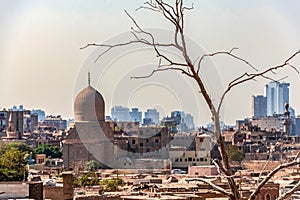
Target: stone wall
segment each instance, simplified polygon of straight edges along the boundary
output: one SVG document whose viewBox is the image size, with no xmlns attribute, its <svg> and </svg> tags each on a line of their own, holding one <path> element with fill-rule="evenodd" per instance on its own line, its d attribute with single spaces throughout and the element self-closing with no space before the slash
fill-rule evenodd
<svg viewBox="0 0 300 200">
<path fill-rule="evenodd" d="M 63 181 L 63 199 L 66 200 L 73 200 L 74 193 L 73 184 L 73 176 L 72 172 L 64 172 L 62 173 Z"/>
<path fill-rule="evenodd" d="M 30 196 L 29 195 L 29 187 L 26 183 L 20 182 L 0 182 L 0 192 L 5 192 L 2 194 L 0 194 L 0 199 L 18 198 L 22 198 Z"/>
<path fill-rule="evenodd" d="M 31 198 L 37 200 L 43 200 L 43 182 L 30 182 L 28 183 L 29 187 L 29 198 Z"/>
<path fill-rule="evenodd" d="M 46 186 L 44 186 L 44 199 L 55 200 L 63 200 L 63 187 Z"/>
</svg>

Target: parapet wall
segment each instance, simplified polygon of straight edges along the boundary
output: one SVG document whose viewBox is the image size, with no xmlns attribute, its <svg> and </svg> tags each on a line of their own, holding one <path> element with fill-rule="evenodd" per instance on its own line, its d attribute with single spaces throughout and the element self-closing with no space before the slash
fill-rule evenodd
<svg viewBox="0 0 300 200">
<path fill-rule="evenodd" d="M 5 192 L 2 194 L 0 194 L 0 199 L 9 199 L 24 198 L 29 196 L 29 186 L 27 183 L 19 182 L 0 182 L 0 192 Z"/>
</svg>

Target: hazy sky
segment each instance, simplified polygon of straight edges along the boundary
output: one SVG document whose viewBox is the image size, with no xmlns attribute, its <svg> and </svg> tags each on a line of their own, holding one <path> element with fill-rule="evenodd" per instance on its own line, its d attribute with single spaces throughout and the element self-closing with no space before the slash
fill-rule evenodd
<svg viewBox="0 0 300 200">
<path fill-rule="evenodd" d="M 193 83 L 174 73 L 168 73 L 160 74 L 148 80 L 130 80 L 131 76 L 145 74 L 155 67 L 156 60 L 151 59 L 154 55 L 151 50 L 143 48 L 122 50 L 113 54 L 110 60 L 100 60 L 93 65 L 95 53 L 93 48 L 82 50 L 78 49 L 88 43 L 112 41 L 126 38 L 132 24 L 130 20 L 124 13 L 124 8 L 133 15 L 143 27 L 155 30 L 162 29 L 163 38 L 167 36 L 171 26 L 157 15 L 147 11 L 134 11 L 145 1 L 129 0 L 110 1 L 106 0 L 42 0 L 0 0 L 0 108 L 9 108 L 14 105 L 22 104 L 29 109 L 43 109 L 49 114 L 61 114 L 66 118 L 73 117 L 73 103 L 75 95 L 87 84 L 86 71 L 92 71 L 92 83 L 103 95 L 106 101 L 106 113 L 110 114 L 111 105 L 121 105 L 131 107 L 137 106 L 144 110 L 150 107 L 155 107 L 165 114 L 169 114 L 173 110 L 182 109 L 195 116 L 196 124 L 206 124 L 210 118 L 209 114 Z M 194 10 L 186 14 L 186 35 L 193 41 L 189 51 L 193 54 L 198 54 L 199 47 L 208 53 L 221 50 L 228 50 L 234 47 L 240 47 L 236 54 L 245 58 L 258 68 L 262 69 L 282 62 L 300 48 L 300 1 L 296 0 L 283 1 L 275 0 L 258 1 L 222 0 L 189 0 L 185 3 L 189 5 L 194 2 Z M 250 116 L 250 97 L 254 94 L 263 94 L 267 80 L 259 79 L 233 89 L 225 101 L 224 120 L 232 124 L 235 120 Z M 216 101 L 222 88 L 220 81 L 225 85 L 231 80 L 249 69 L 241 63 L 225 57 L 218 57 L 212 60 L 214 64 L 207 63 L 207 70 L 217 69 L 219 76 L 214 73 L 205 77 L 206 83 L 211 90 L 211 94 Z M 285 81 L 291 83 L 290 92 L 290 105 L 296 109 L 297 115 L 300 111 L 300 75 L 295 74 L 294 70 L 280 70 L 276 79 L 289 76 Z M 300 55 L 291 62 L 300 69 Z"/>
</svg>

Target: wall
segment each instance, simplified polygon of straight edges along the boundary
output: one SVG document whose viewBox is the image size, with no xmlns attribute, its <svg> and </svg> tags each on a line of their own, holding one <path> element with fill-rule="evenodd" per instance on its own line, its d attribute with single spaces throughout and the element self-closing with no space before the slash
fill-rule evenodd
<svg viewBox="0 0 300 200">
<path fill-rule="evenodd" d="M 28 197 L 29 195 L 29 188 L 28 184 L 21 182 L 0 182 L 0 192 L 5 192 L 4 194 L 0 194 L 0 199 L 17 198 L 21 198 Z"/>
<path fill-rule="evenodd" d="M 63 200 L 63 187 L 46 186 L 44 186 L 44 199 L 55 200 Z"/>
<path fill-rule="evenodd" d="M 188 170 L 188 174 L 191 175 L 205 176 L 206 175 L 210 176 L 214 175 L 218 175 L 218 173 L 217 168 L 213 165 L 209 165 L 207 166 L 189 166 Z"/>
</svg>

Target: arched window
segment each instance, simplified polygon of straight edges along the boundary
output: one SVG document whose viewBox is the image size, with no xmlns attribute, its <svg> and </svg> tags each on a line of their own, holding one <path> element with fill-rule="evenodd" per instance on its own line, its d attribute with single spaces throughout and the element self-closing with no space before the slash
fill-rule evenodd
<svg viewBox="0 0 300 200">
<path fill-rule="evenodd" d="M 265 200 L 271 200 L 271 196 L 268 192 L 265 196 Z"/>
</svg>

